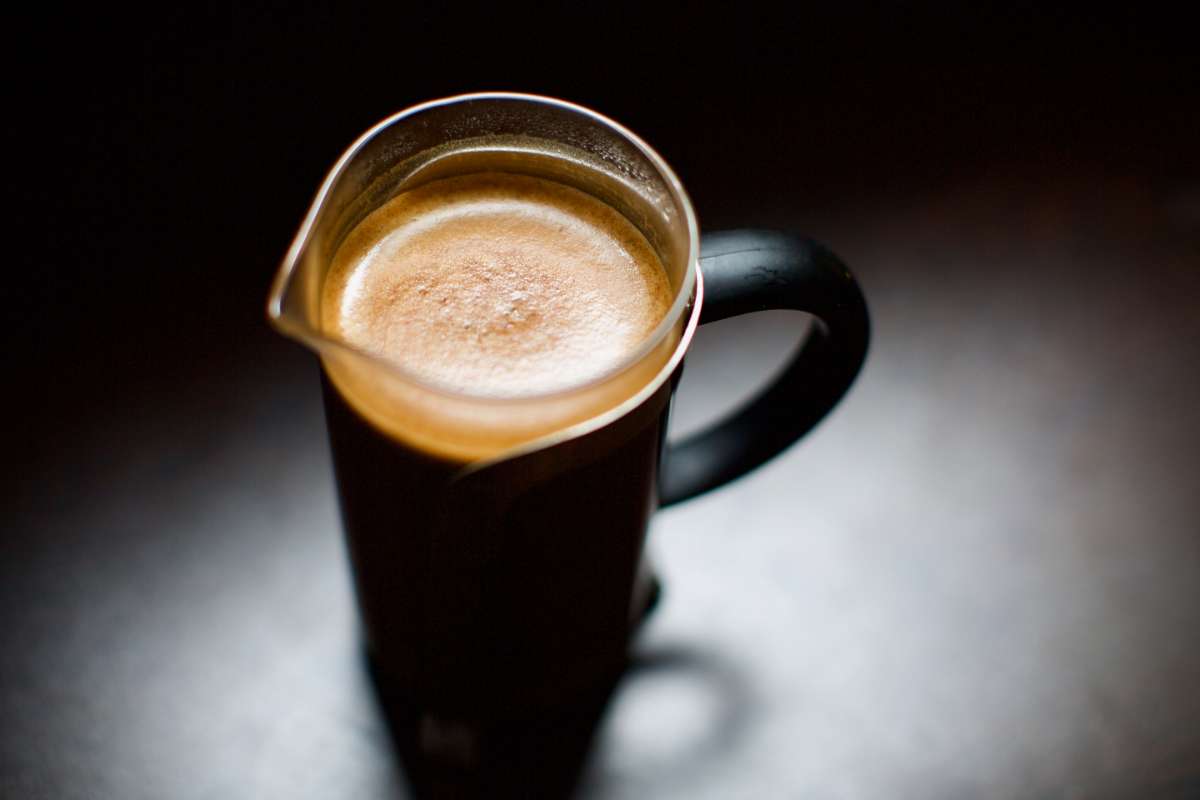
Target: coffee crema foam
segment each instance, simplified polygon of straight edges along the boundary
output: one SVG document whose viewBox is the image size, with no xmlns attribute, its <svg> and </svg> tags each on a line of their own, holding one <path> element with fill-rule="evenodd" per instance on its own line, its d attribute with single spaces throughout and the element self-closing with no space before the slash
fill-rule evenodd
<svg viewBox="0 0 1200 800">
<path fill-rule="evenodd" d="M 672 290 L 658 256 L 640 232 L 617 211 L 579 190 L 538 178 L 506 173 L 484 173 L 437 180 L 399 195 L 360 223 L 340 249 L 325 283 L 322 312 L 325 330 L 439 388 L 476 396 L 515 397 L 554 393 L 587 383 L 616 368 L 636 350 L 664 317 L 672 301 Z"/>
<path fill-rule="evenodd" d="M 322 356 L 326 371 L 344 398 L 385 433 L 438 455 L 464 461 L 486 458 L 598 415 L 637 394 L 666 365 L 680 337 L 674 329 L 628 369 L 617 371 L 643 346 L 670 309 L 674 292 L 656 252 L 638 229 L 618 211 L 582 191 L 552 181 L 514 173 L 482 172 L 436 180 L 403 192 L 367 216 L 349 234 L 334 256 L 320 293 L 323 332 L 396 366 L 414 382 L 334 351 Z"/>
</svg>

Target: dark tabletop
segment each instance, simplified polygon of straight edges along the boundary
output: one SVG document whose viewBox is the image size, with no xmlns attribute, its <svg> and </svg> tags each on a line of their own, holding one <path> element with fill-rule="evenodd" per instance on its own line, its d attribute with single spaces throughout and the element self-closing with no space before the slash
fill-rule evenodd
<svg viewBox="0 0 1200 800">
<path fill-rule="evenodd" d="M 873 345 L 864 372 L 842 405 L 801 444 L 744 480 L 656 516 L 650 542 L 666 591 L 611 702 L 582 717 L 578 796 L 589 798 L 1182 798 L 1200 795 L 1200 186 L 1196 79 L 1168 20 L 1039 18 L 1036 22 L 903 16 L 747 18 L 689 33 L 655 17 L 643 26 L 697 47 L 633 35 L 616 57 L 564 34 L 532 36 L 514 50 L 489 40 L 486 23 L 464 40 L 443 13 L 404 18 L 408 46 L 385 48 L 372 16 L 234 19 L 172 21 L 112 63 L 83 35 L 69 100 L 36 135 L 57 169 L 17 226 L 51 214 L 60 235 L 39 238 L 10 308 L 18 410 L 9 414 L 0 574 L 0 796 L 18 798 L 377 798 L 410 796 L 402 726 L 380 701 L 360 652 L 313 357 L 267 330 L 262 311 L 269 279 L 323 173 L 345 145 L 379 117 L 413 102 L 464 89 L 513 88 L 551 93 L 597 107 L 644 135 L 678 169 L 707 229 L 752 225 L 796 229 L 827 242 L 860 278 L 874 318 Z M 744 400 L 786 357 L 804 320 L 778 312 L 711 325 L 698 335 L 678 397 L 675 432 L 691 430 Z M 544 732 L 513 731 L 514 760 L 535 776 L 579 755 Z"/>
</svg>

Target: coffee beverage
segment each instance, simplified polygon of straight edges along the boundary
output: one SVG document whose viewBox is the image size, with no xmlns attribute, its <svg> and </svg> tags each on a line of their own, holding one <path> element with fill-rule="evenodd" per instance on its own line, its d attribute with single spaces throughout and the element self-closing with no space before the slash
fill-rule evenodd
<svg viewBox="0 0 1200 800">
<path fill-rule="evenodd" d="M 399 192 L 353 225 L 335 251 L 320 291 L 321 325 L 326 334 L 379 361 L 366 368 L 330 353 L 323 358 L 326 412 L 359 603 L 379 669 L 423 705 L 448 713 L 527 713 L 610 677 L 621 665 L 631 625 L 651 602 L 652 583 L 638 565 L 653 496 L 671 386 L 655 379 L 677 345 L 678 331 L 661 329 L 676 294 L 655 248 L 626 216 L 590 193 L 548 178 L 493 168 L 439 176 Z M 614 408 L 649 386 L 634 408 L 589 433 L 522 454 L 512 447 Z M 461 398 L 498 405 L 496 424 L 484 426 L 473 413 L 449 412 Z M 561 163 L 540 158 L 520 160 L 524 168 L 551 171 Z M 509 403 L 532 402 L 532 415 L 513 414 Z"/>
<path fill-rule="evenodd" d="M 658 330 L 674 299 L 674 289 L 653 246 L 623 214 L 585 191 L 547 178 L 492 169 L 440 177 L 400 192 L 356 224 L 338 247 L 321 289 L 321 325 L 326 334 L 376 359 L 387 368 L 363 368 L 329 357 L 325 368 L 344 397 L 364 416 L 392 437 L 439 456 L 462 462 L 483 460 L 592 418 L 630 397 L 655 376 L 676 344 L 675 332 Z M 562 163 L 546 157 L 521 162 L 525 168 L 552 169 Z M 510 401 L 552 398 L 547 403 L 520 411 Z M 570 392 L 599 383 L 605 384 L 573 397 Z"/>
<path fill-rule="evenodd" d="M 323 325 L 329 333 L 395 364 L 418 379 L 455 392 L 496 397 L 547 394 L 579 386 L 612 370 L 628 358 L 658 325 L 671 304 L 671 288 L 658 257 L 643 235 L 617 211 L 579 190 L 539 178 L 505 173 L 484 173 L 437 180 L 400 194 L 357 226 L 339 250 L 325 284 L 322 303 Z"/>
</svg>

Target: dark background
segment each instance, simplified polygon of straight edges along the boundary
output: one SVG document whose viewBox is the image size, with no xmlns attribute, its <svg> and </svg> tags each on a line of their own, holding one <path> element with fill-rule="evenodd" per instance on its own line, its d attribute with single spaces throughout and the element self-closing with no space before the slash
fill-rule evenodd
<svg viewBox="0 0 1200 800">
<path fill-rule="evenodd" d="M 296 657 L 296 642 L 323 642 L 318 662 L 351 647 L 347 616 L 279 620 L 279 607 L 334 597 L 347 606 L 312 360 L 266 328 L 263 308 L 270 279 L 323 174 L 352 139 L 384 116 L 418 101 L 465 91 L 508 89 L 550 94 L 594 107 L 638 132 L 677 169 L 706 229 L 751 225 L 793 227 L 830 243 L 859 275 L 876 317 L 876 345 L 856 394 L 800 454 L 662 523 L 683 585 L 702 577 L 717 597 L 723 574 L 687 573 L 733 526 L 799 534 L 784 495 L 799 492 L 817 520 L 778 595 L 732 585 L 755 619 L 815 598 L 827 613 L 782 618 L 796 646 L 743 657 L 750 685 L 784 664 L 809 704 L 832 716 L 780 712 L 762 735 L 773 747 L 702 746 L 713 796 L 794 796 L 1186 797 L 1200 790 L 1200 644 L 1200 414 L 1200 121 L 1196 63 L 1184 20 L 1155 12 L 857 5 L 769 12 L 745 3 L 705 11 L 606 6 L 512 10 L 496 6 L 309 11 L 287 6 L 208 13 L 161 10 L 153 21 L 99 16 L 13 26 L 10 243 L 19 254 L 5 290 L 9 371 L 0 601 L 0 795 L 18 797 L 230 796 L 229 787 L 255 787 L 246 796 L 298 796 L 278 779 L 327 749 L 344 755 L 311 796 L 363 796 L 345 787 L 391 786 L 375 750 L 347 754 L 336 731 L 371 729 L 370 713 L 322 692 L 320 670 L 273 694 L 245 677 Z M 749 387 L 781 357 L 791 336 L 787 318 L 768 317 L 698 348 L 680 425 L 695 426 L 739 397 L 692 374 L 768 343 L 731 382 Z M 596 796 L 699 796 L 672 758 L 630 768 L 616 732 L 584 786 Z M 802 588 L 879 557 L 898 572 L 860 571 L 860 598 L 875 598 L 878 626 L 853 624 L 865 608 Z M 327 698 L 306 740 L 263 751 L 274 725 L 314 696 Z M 840 652 L 813 630 L 840 618 L 859 649 Z M 855 665 L 900 660 L 894 693 Z M 744 718 L 784 701 L 788 688 L 745 702 Z M 895 642 L 891 614 L 907 626 L 942 632 Z M 818 650 L 830 665 L 816 685 L 802 668 Z M 897 700 L 913 684 L 951 692 Z M 672 736 L 667 712 L 641 725 Z M 718 661 L 739 645 L 713 634 Z M 612 725 L 636 740 L 630 711 Z M 336 686 L 354 685 L 356 672 L 338 667 Z M 843 540 L 824 562 L 812 547 Z M 863 721 L 884 719 L 894 740 Z M 862 489 L 837 503 L 846 482 Z"/>
<path fill-rule="evenodd" d="M 554 6 L 514 14 L 499 6 L 436 8 L 416 4 L 397 8 L 307 11 L 285 5 L 202 13 L 163 11 L 159 19 L 68 18 L 51 32 L 25 31 L 38 43 L 13 65 L 16 98 L 33 113 L 15 128 L 14 166 L 30 195 L 15 207 L 14 231 L 39 231 L 21 241 L 29 269 L 16 271 L 10 327 L 33 346 L 16 348 L 17 363 L 55 382 L 54 391 L 32 393 L 38 408 L 71 396 L 60 381 L 155 382 L 164 362 L 220 369 L 230 350 L 264 334 L 258 300 L 325 170 L 360 132 L 397 109 L 429 98 L 468 91 L 506 89 L 552 94 L 596 108 L 634 129 L 661 151 L 685 181 L 707 229 L 753 224 L 760 207 L 905 202 L 905 194 L 971 179 L 1004 178 L 1016 167 L 1031 175 L 1078 174 L 1103 167 L 1165 179 L 1195 174 L 1196 68 L 1182 19 L 1145 11 L 960 9 L 933 4 L 802 7 L 770 12 L 752 5 L 699 12 L 613 5 L 568 12 Z M 114 394 L 88 403 L 125 402 Z"/>
</svg>

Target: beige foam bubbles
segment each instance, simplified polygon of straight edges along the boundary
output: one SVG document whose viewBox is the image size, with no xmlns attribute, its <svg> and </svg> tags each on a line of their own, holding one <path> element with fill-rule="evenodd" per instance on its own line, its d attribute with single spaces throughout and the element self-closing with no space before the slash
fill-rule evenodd
<svg viewBox="0 0 1200 800">
<path fill-rule="evenodd" d="M 504 173 L 482 173 L 433 181 L 399 195 L 360 222 L 337 252 L 322 292 L 322 323 L 326 332 L 444 391 L 479 398 L 521 398 L 563 392 L 606 375 L 632 356 L 662 320 L 672 302 L 672 289 L 656 253 L 639 231 L 617 211 L 579 190 L 535 177 Z M 391 433 L 458 457 L 476 457 L 527 438 L 544 426 L 569 424 L 573 419 L 516 422 L 505 431 L 500 421 L 488 422 L 489 432 L 452 429 L 472 421 L 437 419 L 450 412 L 431 401 L 418 402 L 418 392 L 370 388 L 366 375 L 331 369 L 336 384 L 358 408 Z M 583 418 L 597 411 L 595 398 L 565 416 Z M 446 444 L 464 436 L 477 442 L 468 446 Z"/>
</svg>

